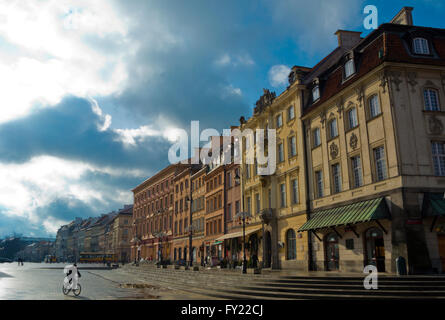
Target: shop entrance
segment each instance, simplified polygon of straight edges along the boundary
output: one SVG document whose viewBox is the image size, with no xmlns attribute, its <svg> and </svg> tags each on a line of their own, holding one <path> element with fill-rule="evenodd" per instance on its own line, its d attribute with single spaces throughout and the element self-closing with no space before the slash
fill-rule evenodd
<svg viewBox="0 0 445 320">
<path fill-rule="evenodd" d="M 379 272 L 385 272 L 385 256 L 384 241 L 383 234 L 381 230 L 376 228 L 372 228 L 367 230 L 365 234 L 366 248 L 366 253 L 365 251 L 366 257 L 367 265 L 372 265 L 376 266 Z"/>
<path fill-rule="evenodd" d="M 438 240 L 439 254 L 441 261 L 442 269 L 442 273 L 445 273 L 445 234 L 438 234 Z"/>
<path fill-rule="evenodd" d="M 335 233 L 331 233 L 326 236 L 325 241 L 326 264 L 326 269 L 327 271 L 331 271 L 338 270 L 339 268 L 339 252 L 338 237 Z"/>
</svg>

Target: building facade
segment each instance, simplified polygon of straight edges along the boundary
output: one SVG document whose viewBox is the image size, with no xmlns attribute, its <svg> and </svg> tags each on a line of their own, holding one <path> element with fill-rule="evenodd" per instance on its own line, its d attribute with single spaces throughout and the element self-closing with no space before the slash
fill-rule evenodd
<svg viewBox="0 0 445 320">
<path fill-rule="evenodd" d="M 174 235 L 173 230 L 175 186 L 174 177 L 187 168 L 189 165 L 179 164 L 174 164 L 165 168 L 132 190 L 134 194 L 133 225 L 132 234 L 131 257 L 133 261 L 142 259 L 156 261 L 173 259 L 172 253 L 173 253 L 172 247 Z"/>
</svg>

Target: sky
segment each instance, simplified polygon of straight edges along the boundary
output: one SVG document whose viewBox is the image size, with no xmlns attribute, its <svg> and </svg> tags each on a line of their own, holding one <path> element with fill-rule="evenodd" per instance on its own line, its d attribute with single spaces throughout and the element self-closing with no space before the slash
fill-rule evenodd
<svg viewBox="0 0 445 320">
<path fill-rule="evenodd" d="M 363 7 L 374 4 L 378 10 L 378 24 L 387 22 L 404 6 L 413 6 L 414 25 L 445 28 L 445 3 L 433 0 L 401 1 L 322 0 L 190 1 L 46 0 L 0 0 L 0 237 L 15 233 L 31 236 L 55 236 L 58 228 L 78 217 L 85 218 L 116 210 L 133 201 L 131 189 L 168 164 L 168 150 L 177 137 L 178 129 L 189 130 L 191 120 L 200 120 L 200 129 L 213 128 L 220 130 L 238 124 L 241 116 L 250 117 L 255 103 L 266 87 L 279 94 L 285 89 L 290 68 L 294 65 L 312 67 L 337 46 L 335 31 L 341 29 L 361 31 L 365 37 L 370 31 L 363 28 Z"/>
</svg>

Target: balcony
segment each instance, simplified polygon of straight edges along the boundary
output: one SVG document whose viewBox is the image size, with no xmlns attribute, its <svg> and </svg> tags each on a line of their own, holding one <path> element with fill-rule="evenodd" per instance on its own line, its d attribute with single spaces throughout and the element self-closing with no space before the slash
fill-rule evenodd
<svg viewBox="0 0 445 320">
<path fill-rule="evenodd" d="M 273 219 L 275 218 L 275 212 L 273 208 L 268 208 L 261 210 L 261 211 L 259 215 L 262 221 L 267 224 Z"/>
</svg>

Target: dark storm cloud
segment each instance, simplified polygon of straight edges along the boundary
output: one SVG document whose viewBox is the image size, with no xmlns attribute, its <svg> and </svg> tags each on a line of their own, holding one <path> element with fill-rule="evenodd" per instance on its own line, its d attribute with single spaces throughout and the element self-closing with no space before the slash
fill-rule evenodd
<svg viewBox="0 0 445 320">
<path fill-rule="evenodd" d="M 47 155 L 90 163 L 95 165 L 129 169 L 158 169 L 167 162 L 167 154 L 170 143 L 160 137 L 150 137 L 136 146 L 125 147 L 123 143 L 118 140 L 118 134 L 111 130 L 99 131 L 97 125 L 101 123 L 100 117 L 92 111 L 90 102 L 84 99 L 73 97 L 67 97 L 57 106 L 41 109 L 25 117 L 5 123 L 0 125 L 0 161 L 4 163 L 24 163 L 34 156 Z"/>
</svg>

